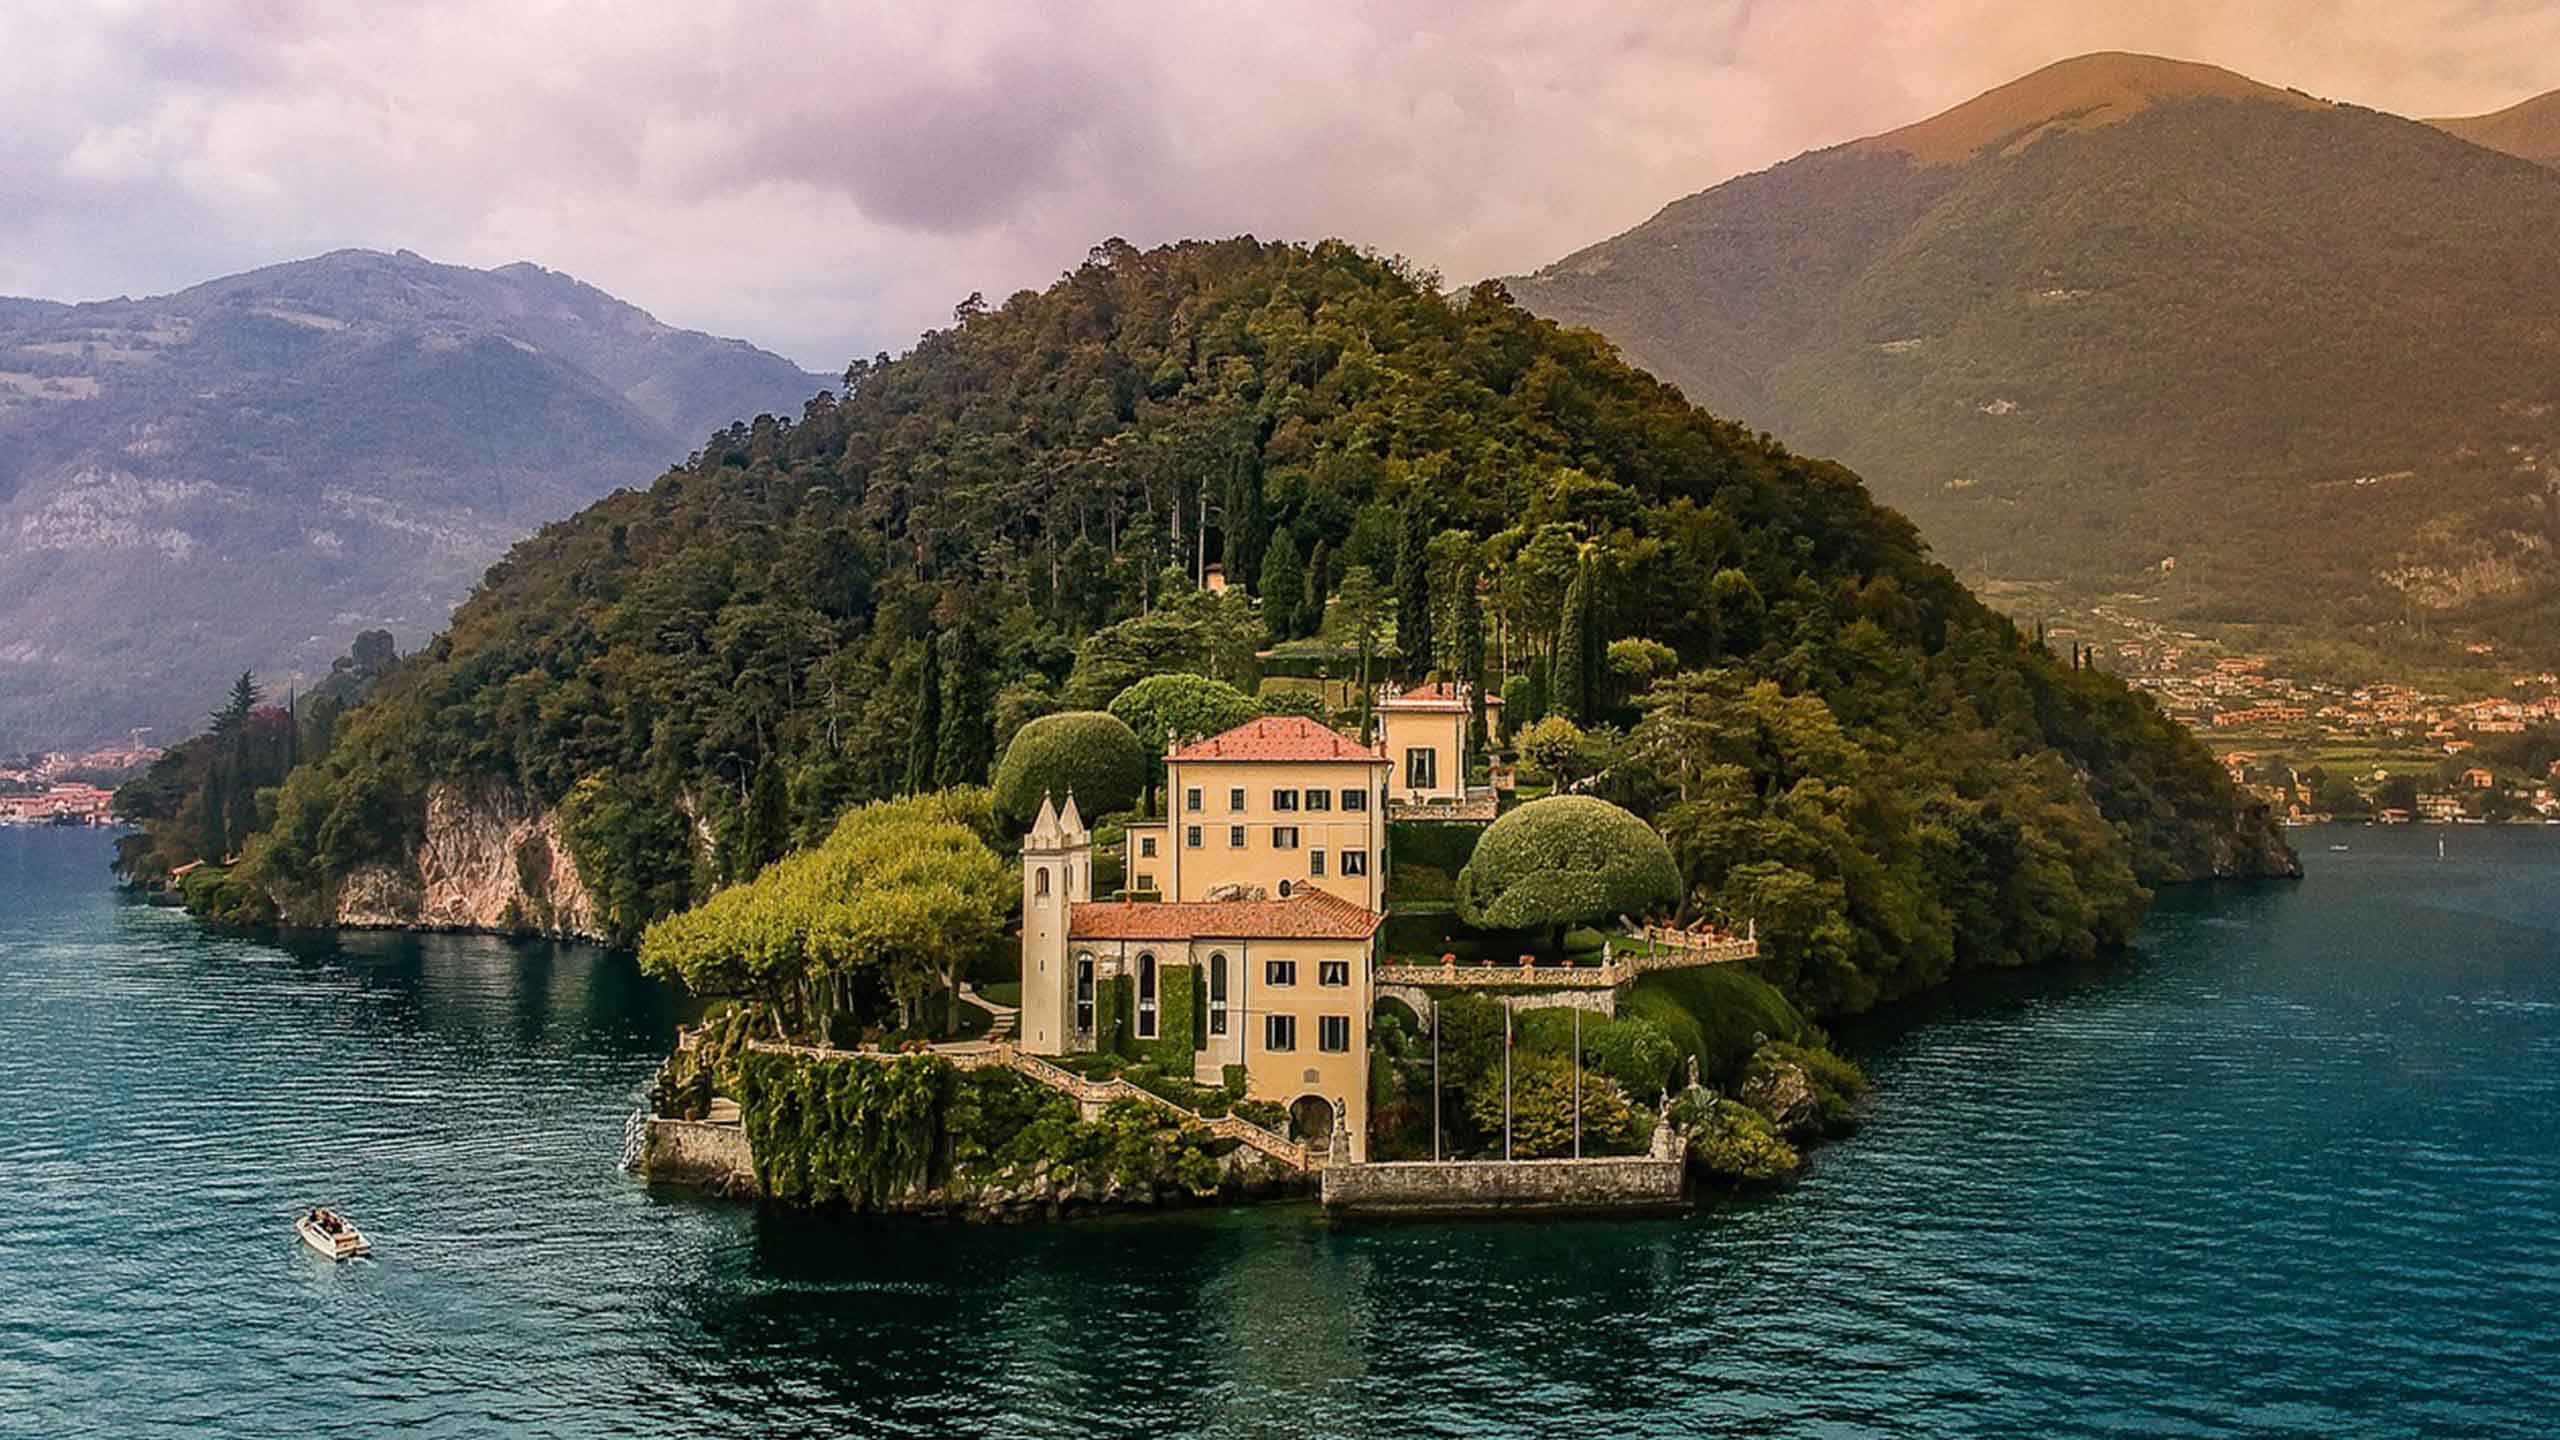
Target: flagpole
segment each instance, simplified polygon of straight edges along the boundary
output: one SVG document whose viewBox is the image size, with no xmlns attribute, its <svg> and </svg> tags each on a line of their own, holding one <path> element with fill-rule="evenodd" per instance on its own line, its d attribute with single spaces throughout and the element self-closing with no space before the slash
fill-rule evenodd
<svg viewBox="0 0 2560 1440">
<path fill-rule="evenodd" d="M 1431 998 L 1431 1021 L 1433 1034 L 1432 1083 L 1434 1101 L 1433 1122 L 1434 1147 L 1433 1158 L 1436 1164 L 1442 1157 L 1442 1097 L 1440 1071 L 1441 1036 L 1437 1016 L 1437 995 Z"/>
<path fill-rule="evenodd" d="M 1504 1079 L 1505 1086 L 1504 1139 L 1503 1159 L 1507 1162 L 1513 1158 L 1513 1099 L 1512 1076 L 1512 1011 L 1506 1003 L 1504 1007 L 1505 1017 Z"/>
<path fill-rule="evenodd" d="M 1578 1160 L 1582 1155 L 1582 1087 L 1580 1059 L 1581 1009 L 1577 1006 L 1573 1012 L 1573 1062 L 1574 1066 L 1573 1087 L 1574 1122 L 1573 1139 L 1573 1156 Z"/>
</svg>

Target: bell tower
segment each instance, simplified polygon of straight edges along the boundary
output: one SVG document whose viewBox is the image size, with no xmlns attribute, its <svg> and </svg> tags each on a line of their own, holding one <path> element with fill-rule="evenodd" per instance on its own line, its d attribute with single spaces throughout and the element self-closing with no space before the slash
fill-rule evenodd
<svg viewBox="0 0 2560 1440">
<path fill-rule="evenodd" d="M 1092 836 L 1082 823 L 1070 792 L 1062 812 L 1045 793 L 1039 811 L 1023 843 L 1022 998 L 1019 1043 L 1029 1053 L 1048 1055 L 1064 1053 L 1073 1042 L 1072 1011 L 1076 986 L 1068 952 L 1069 906 L 1091 900 Z"/>
</svg>

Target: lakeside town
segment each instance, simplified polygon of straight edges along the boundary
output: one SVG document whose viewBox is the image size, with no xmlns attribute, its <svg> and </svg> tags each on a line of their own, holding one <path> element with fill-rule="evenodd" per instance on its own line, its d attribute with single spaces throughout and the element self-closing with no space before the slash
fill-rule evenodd
<svg viewBox="0 0 2560 1440">
<path fill-rule="evenodd" d="M 2105 670 L 2152 697 L 2166 715 L 2198 733 L 2236 783 L 2292 825 L 2348 820 L 2381 823 L 2560 823 L 2560 672 L 2495 673 L 2496 649 L 2482 642 L 2465 647 L 2492 693 L 2464 696 L 2386 679 L 2346 683 L 2294 674 L 2265 654 L 2238 653 L 2213 639 L 2103 603 L 2091 606 L 2080 623 L 2052 623 L 2041 629 L 2047 647 L 2074 663 Z"/>
<path fill-rule="evenodd" d="M 78 754 L 51 752 L 0 760 L 0 825 L 103 825 L 116 822 L 113 807 L 115 787 L 160 759 L 164 751 L 135 741 L 124 745 L 97 748 Z"/>
</svg>

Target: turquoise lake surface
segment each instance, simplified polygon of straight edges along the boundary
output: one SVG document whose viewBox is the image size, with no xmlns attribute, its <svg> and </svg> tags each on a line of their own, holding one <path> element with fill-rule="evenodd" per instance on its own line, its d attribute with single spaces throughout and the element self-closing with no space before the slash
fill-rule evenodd
<svg viewBox="0 0 2560 1440">
<path fill-rule="evenodd" d="M 1989 977 L 1842 1037 L 1881 1086 L 1871 1123 L 1792 1191 L 1666 1221 L 1331 1227 L 1305 1206 L 998 1229 L 773 1213 L 649 1191 L 616 1169 L 626 1121 L 671 1035 L 677 1004 L 621 955 L 579 947 L 409 935 L 219 938 L 111 890 L 105 831 L 0 829 L 0 1434 L 39 1436 L 1295 1436 L 2548 1436 L 2560 1432 L 2560 830 L 2298 831 L 2310 873 L 2300 884 L 2171 892 L 2129 956 L 2071 971 Z M 315 1201 L 347 1208 L 377 1240 L 379 1259 L 337 1267 L 296 1244 L 290 1218 Z"/>
</svg>

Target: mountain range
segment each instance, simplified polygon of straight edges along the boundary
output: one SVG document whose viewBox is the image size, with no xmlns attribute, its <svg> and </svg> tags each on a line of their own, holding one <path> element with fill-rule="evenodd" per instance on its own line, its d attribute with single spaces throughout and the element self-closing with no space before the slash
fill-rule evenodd
<svg viewBox="0 0 2560 1440">
<path fill-rule="evenodd" d="M 132 725 L 172 738 L 190 733 L 238 672 L 254 668 L 272 690 L 324 674 L 357 630 L 385 628 L 410 645 L 435 632 L 493 559 L 529 530 L 685 458 L 719 428 L 763 412 L 791 414 L 831 381 L 743 342 L 670 327 L 605 292 L 529 263 L 479 271 L 414 256 L 350 250 L 216 280 L 166 296 L 79 304 L 0 298 L 0 753 L 119 737 Z"/>
<path fill-rule="evenodd" d="M 2552 653 L 2560 596 L 2560 281 L 2560 96 L 2487 116 L 2425 123 L 2277 88 L 2208 65 L 2106 53 L 2060 62 L 1909 127 L 1810 153 L 1671 203 L 1639 227 L 1506 283 L 1540 314 L 1597 329 L 1699 404 L 1854 467 L 1963 574 L 2139 594 L 2166 617 L 2292 623 L 2305 635 L 2394 635 L 2425 619 Z"/>
</svg>

